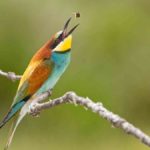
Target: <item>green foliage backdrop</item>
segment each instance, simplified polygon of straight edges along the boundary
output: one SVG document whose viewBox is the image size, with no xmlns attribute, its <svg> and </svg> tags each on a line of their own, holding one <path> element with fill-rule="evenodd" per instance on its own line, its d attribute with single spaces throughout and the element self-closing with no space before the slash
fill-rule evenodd
<svg viewBox="0 0 150 150">
<path fill-rule="evenodd" d="M 80 19 L 73 21 L 73 24 L 80 21 L 80 26 L 74 34 L 72 53 L 72 61 L 69 68 L 56 86 L 53 93 L 53 98 L 60 96 L 67 91 L 72 90 L 83 96 L 87 96 L 94 100 L 103 102 L 105 106 L 114 112 L 119 114 L 137 126 L 141 128 L 146 132 L 150 134 L 150 120 L 149 116 L 150 112 L 150 39 L 150 0 L 97 0 L 93 1 L 81 0 L 72 1 L 66 0 L 45 0 L 41 1 L 33 0 L 0 0 L 0 69 L 7 71 L 13 71 L 19 74 L 22 74 L 33 54 L 49 39 L 51 35 L 59 30 L 63 25 L 66 19 L 70 16 L 72 12 L 78 11 L 82 14 Z M 62 105 L 52 109 L 42 112 L 40 119 L 27 116 L 20 125 L 15 135 L 11 148 L 11 150 L 47 150 L 51 149 L 56 150 L 97 150 L 101 149 L 106 150 L 148 150 L 148 148 L 132 137 L 128 136 L 121 131 L 110 126 L 108 122 L 94 114 L 79 107 L 75 107 L 71 105 Z M 17 87 L 18 82 L 13 83 L 5 78 L 0 76 L 0 119 L 4 116 L 11 103 Z M 10 123 L 8 123 L 0 132 L 0 148 L 1 150 L 6 142 Z"/>
</svg>

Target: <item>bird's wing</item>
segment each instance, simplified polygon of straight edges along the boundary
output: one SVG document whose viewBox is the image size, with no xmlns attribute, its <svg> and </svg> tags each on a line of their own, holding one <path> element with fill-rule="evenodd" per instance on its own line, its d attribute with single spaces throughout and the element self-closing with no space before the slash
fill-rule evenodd
<svg viewBox="0 0 150 150">
<path fill-rule="evenodd" d="M 47 79 L 50 75 L 52 71 L 54 65 L 51 60 L 47 60 L 49 59 L 42 61 L 44 60 L 33 62 L 35 63 L 29 64 L 29 65 L 25 71 L 20 81 L 16 95 L 14 99 L 13 105 L 14 104 L 18 101 L 19 101 L 25 97 L 30 95 L 30 96 L 34 94 L 41 86 Z"/>
<path fill-rule="evenodd" d="M 14 101 L 8 112 L 0 123 L 0 128 L 2 127 L 19 111 L 32 96 L 41 86 L 49 76 L 51 72 L 51 68 L 49 64 L 53 64 L 48 62 L 50 61 L 49 60 L 45 60 L 40 63 L 33 64 L 31 67 L 29 64 L 29 66 L 25 72 L 20 82 L 20 84 L 16 95 L 14 99 Z"/>
<path fill-rule="evenodd" d="M 14 134 L 16 129 L 20 122 L 24 117 L 26 115 L 27 111 L 26 107 L 29 107 L 25 105 L 29 103 L 27 102 L 30 98 L 41 86 L 47 79 L 51 73 L 52 71 L 53 63 L 49 60 L 46 60 L 39 62 L 28 66 L 28 67 L 23 75 L 23 76 L 20 82 L 18 90 L 16 95 L 15 100 L 10 110 L 6 116 L 1 123 L 1 127 L 16 114 L 21 109 L 20 113 L 18 115 L 20 116 L 17 118 L 15 118 L 12 128 L 11 127 L 9 138 L 5 148 L 5 150 L 8 149 L 9 145 L 10 145 Z M 18 102 L 15 101 L 19 100 L 18 101 Z"/>
</svg>

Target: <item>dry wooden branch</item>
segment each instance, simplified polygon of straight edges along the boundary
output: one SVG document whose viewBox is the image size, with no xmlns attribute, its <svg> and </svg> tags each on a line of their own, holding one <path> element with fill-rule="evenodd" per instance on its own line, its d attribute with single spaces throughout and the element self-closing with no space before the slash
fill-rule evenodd
<svg viewBox="0 0 150 150">
<path fill-rule="evenodd" d="M 80 105 L 90 110 L 95 113 L 96 113 L 101 117 L 102 117 L 111 123 L 114 127 L 122 129 L 124 132 L 133 136 L 140 140 L 142 143 L 150 147 L 150 137 L 138 128 L 137 128 L 126 120 L 118 115 L 113 113 L 103 106 L 103 104 L 99 102 L 97 103 L 94 102 L 90 99 L 79 96 L 73 92 L 68 92 L 61 97 L 51 100 L 47 102 L 42 102 L 46 99 L 51 95 L 51 91 L 48 91 L 34 98 L 33 102 L 30 107 L 29 112 L 30 114 L 34 116 L 40 113 L 42 110 L 49 109 L 55 106 L 66 103 L 72 103 L 70 104 Z M 7 78 L 12 80 L 13 81 L 18 80 L 22 77 L 19 75 L 14 74 L 16 73 L 10 72 L 6 73 L 1 70 L 0 71 L 0 75 L 7 77 Z"/>
<path fill-rule="evenodd" d="M 22 75 L 17 75 L 13 72 L 5 72 L 1 70 L 0 71 L 0 75 L 6 77 L 11 80 L 13 81 L 20 80 L 21 76 Z"/>
<path fill-rule="evenodd" d="M 133 136 L 140 140 L 142 143 L 150 147 L 150 137 L 144 133 L 144 132 L 137 128 L 133 125 L 123 118 L 116 114 L 115 114 L 104 107 L 102 103 L 98 102 L 98 103 L 93 102 L 91 99 L 82 97 L 73 92 L 68 92 L 61 97 L 49 101 L 44 103 L 38 103 L 39 101 L 40 100 L 40 102 L 48 97 L 49 94 L 47 92 L 40 95 L 40 99 L 38 97 L 33 100 L 34 102 L 33 109 L 32 107 L 31 114 L 34 115 L 35 115 L 43 110 L 52 108 L 53 107 L 61 104 L 68 103 L 79 105 L 83 106 L 88 109 L 95 113 L 96 113 L 101 117 L 102 117 L 111 123 L 114 127 L 122 129 L 124 132 Z"/>
</svg>

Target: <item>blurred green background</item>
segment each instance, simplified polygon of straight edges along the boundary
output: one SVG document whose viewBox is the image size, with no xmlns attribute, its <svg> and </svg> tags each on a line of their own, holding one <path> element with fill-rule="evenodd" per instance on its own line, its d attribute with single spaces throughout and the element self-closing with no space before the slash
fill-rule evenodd
<svg viewBox="0 0 150 150">
<path fill-rule="evenodd" d="M 66 0 L 57 0 L 53 1 L 43 0 L 6 0 L 8 1 L 0 0 L 0 69 L 7 71 L 13 71 L 19 74 L 22 74 L 32 56 L 50 37 L 54 33 L 60 30 L 67 18 L 74 12 L 79 11 L 82 17 L 72 22 L 73 25 L 80 21 L 80 26 L 74 34 L 73 48 L 72 53 L 72 61 L 69 68 L 56 86 L 53 93 L 53 98 L 63 95 L 66 92 L 72 90 L 83 96 L 87 96 L 96 101 L 100 101 L 109 109 L 125 118 L 129 121 L 142 129 L 147 133 L 150 134 L 150 57 L 150 0 L 97 0 L 93 1 L 81 0 L 72 1 Z M 43 112 L 40 118 L 34 118 L 27 116 L 20 125 L 16 133 L 12 144 L 10 150 L 74 150 L 129 150 L 147 150 L 149 149 L 134 138 L 123 133 L 121 130 L 113 128 L 109 123 L 95 114 L 80 107 L 75 107 L 72 105 L 62 105 Z M 4 116 L 11 103 L 17 87 L 18 82 L 13 83 L 4 77 L 0 76 L 0 119 Z M 5 145 L 10 124 L 9 122 L 0 132 L 0 150 Z"/>
</svg>

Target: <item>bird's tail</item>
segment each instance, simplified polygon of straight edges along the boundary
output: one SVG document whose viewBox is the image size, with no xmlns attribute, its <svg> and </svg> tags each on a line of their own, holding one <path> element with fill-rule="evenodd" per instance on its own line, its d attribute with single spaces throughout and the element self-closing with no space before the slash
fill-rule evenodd
<svg viewBox="0 0 150 150">
<path fill-rule="evenodd" d="M 16 113 L 17 115 L 18 116 L 15 116 L 14 120 L 11 127 L 9 134 L 9 137 L 6 145 L 4 149 L 5 150 L 7 150 L 9 147 L 13 138 L 14 134 L 16 130 L 16 129 L 21 121 L 23 119 L 27 112 L 27 110 L 25 106 L 25 104 L 27 101 L 28 100 L 29 100 L 31 96 L 28 96 L 26 97 L 22 100 L 14 104 L 9 111 L 0 124 L 0 128 L 4 126 Z M 21 109 L 21 110 L 18 115 L 17 112 Z"/>
<path fill-rule="evenodd" d="M 17 119 L 16 117 L 12 124 L 9 134 L 8 140 L 6 145 L 4 149 L 5 150 L 7 150 L 9 147 L 11 143 L 15 132 L 19 124 L 24 117 L 26 115 L 27 111 L 23 111 L 22 113 L 22 110 L 19 114 L 19 116 Z"/>
<path fill-rule="evenodd" d="M 7 114 L 4 118 L 0 123 L 0 128 L 2 128 L 15 114 L 23 107 L 26 102 L 30 97 L 31 96 L 28 96 L 26 97 L 22 100 L 14 104 L 10 109 Z"/>
</svg>

